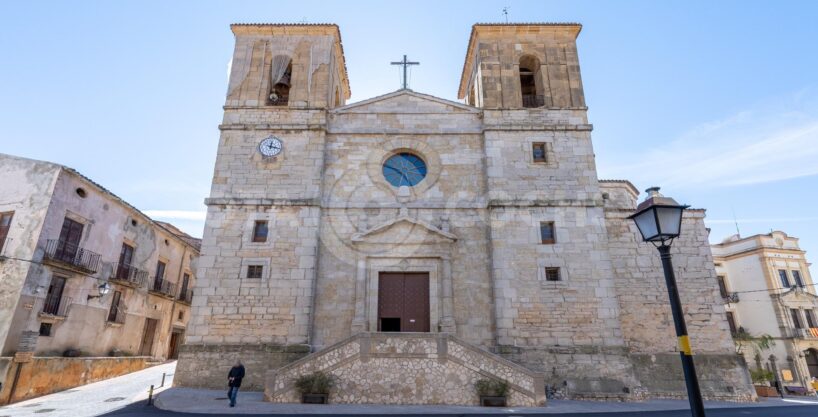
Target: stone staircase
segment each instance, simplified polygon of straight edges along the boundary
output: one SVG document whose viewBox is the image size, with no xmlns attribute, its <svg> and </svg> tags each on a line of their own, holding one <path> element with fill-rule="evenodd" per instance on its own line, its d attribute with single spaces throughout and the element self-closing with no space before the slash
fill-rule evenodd
<svg viewBox="0 0 818 417">
<path fill-rule="evenodd" d="M 265 401 L 288 403 L 300 403 L 300 397 L 293 384 L 299 376 L 319 371 L 333 375 L 336 383 L 329 397 L 331 404 L 422 404 L 479 405 L 479 400 L 473 384 L 480 379 L 498 379 L 507 381 L 511 387 L 507 400 L 508 406 L 541 406 L 545 404 L 544 375 L 534 372 L 445 333 L 360 333 L 278 369 L 268 371 L 265 383 Z"/>
</svg>

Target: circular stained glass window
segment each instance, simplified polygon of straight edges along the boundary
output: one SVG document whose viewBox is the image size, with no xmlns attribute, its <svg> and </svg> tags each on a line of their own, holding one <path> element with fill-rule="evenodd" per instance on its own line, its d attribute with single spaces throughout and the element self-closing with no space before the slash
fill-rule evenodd
<svg viewBox="0 0 818 417">
<path fill-rule="evenodd" d="M 399 153 L 388 158 L 383 165 L 383 175 L 390 184 L 396 187 L 405 186 L 413 186 L 421 182 L 425 177 L 427 173 L 427 167 L 423 160 L 411 153 Z"/>
</svg>

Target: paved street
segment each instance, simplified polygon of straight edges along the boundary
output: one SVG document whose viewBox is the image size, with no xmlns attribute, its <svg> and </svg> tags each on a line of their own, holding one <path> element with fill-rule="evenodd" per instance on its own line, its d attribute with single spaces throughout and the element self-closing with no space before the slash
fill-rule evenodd
<svg viewBox="0 0 818 417">
<path fill-rule="evenodd" d="M 172 362 L 130 374 L 0 408 L 0 417 L 26 417 L 33 416 L 66 417 L 105 416 L 173 416 L 179 417 L 196 416 L 209 417 L 228 414 L 294 416 L 298 415 L 329 416 L 391 415 L 466 416 L 506 415 L 589 416 L 599 417 L 600 413 L 610 416 L 668 417 L 689 416 L 686 401 L 670 400 L 656 400 L 640 403 L 630 403 L 554 400 L 545 408 L 513 409 L 492 409 L 477 407 L 324 405 L 274 404 L 263 402 L 261 392 L 240 392 L 238 408 L 229 409 L 223 391 L 170 388 L 176 363 Z M 774 417 L 778 416 L 797 417 L 818 415 L 818 399 L 801 397 L 784 400 L 774 399 L 747 406 L 722 402 L 707 402 L 708 417 L 754 416 Z M 158 390 L 157 404 L 164 409 L 146 405 L 147 389 L 151 384 L 159 386 L 163 372 L 168 374 L 164 388 Z"/>
<path fill-rule="evenodd" d="M 0 417 L 26 417 L 33 416 L 44 417 L 73 417 L 96 416 L 105 414 L 137 402 L 144 403 L 147 398 L 148 387 L 153 383 L 157 388 L 161 383 L 163 371 L 168 374 L 165 384 L 165 388 L 171 385 L 176 361 L 149 368 L 144 370 L 45 396 L 13 404 L 8 406 L 0 407 Z"/>
</svg>

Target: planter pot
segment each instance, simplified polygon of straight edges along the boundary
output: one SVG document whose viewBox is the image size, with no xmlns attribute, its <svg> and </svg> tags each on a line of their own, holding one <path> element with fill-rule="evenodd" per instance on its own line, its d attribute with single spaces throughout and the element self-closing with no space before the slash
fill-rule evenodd
<svg viewBox="0 0 818 417">
<path fill-rule="evenodd" d="M 480 396 L 480 402 L 481 406 L 490 407 L 506 407 L 506 397 L 494 396 Z"/>
<path fill-rule="evenodd" d="M 328 404 L 328 394 L 302 394 L 302 403 L 307 404 Z"/>
<path fill-rule="evenodd" d="M 778 397 L 779 395 L 777 391 L 774 387 L 761 385 L 754 385 L 756 392 L 759 397 Z"/>
</svg>

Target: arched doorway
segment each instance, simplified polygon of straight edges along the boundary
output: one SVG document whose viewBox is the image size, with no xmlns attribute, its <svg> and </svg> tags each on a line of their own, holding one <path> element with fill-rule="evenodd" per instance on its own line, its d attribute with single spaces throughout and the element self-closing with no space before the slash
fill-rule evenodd
<svg viewBox="0 0 818 417">
<path fill-rule="evenodd" d="M 805 358 L 808 368 L 810 377 L 818 378 L 818 350 L 812 348 L 805 351 Z"/>
</svg>

